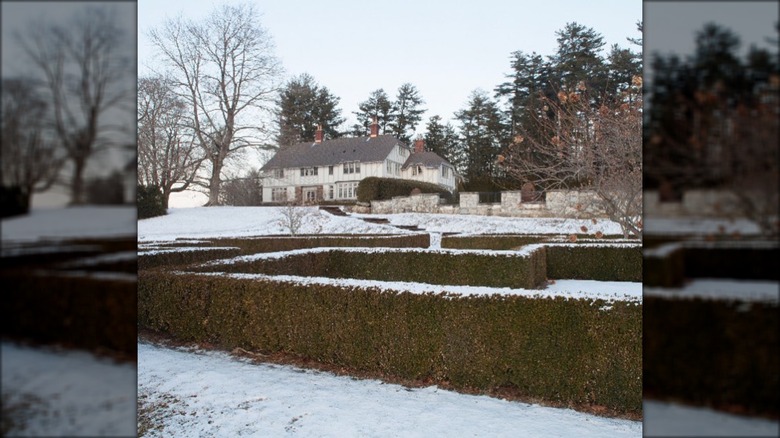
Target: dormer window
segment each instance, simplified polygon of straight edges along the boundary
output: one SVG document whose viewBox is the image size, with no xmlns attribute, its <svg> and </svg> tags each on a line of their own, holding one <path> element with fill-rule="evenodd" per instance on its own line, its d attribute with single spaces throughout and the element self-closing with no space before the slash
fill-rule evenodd
<svg viewBox="0 0 780 438">
<path fill-rule="evenodd" d="M 423 167 L 422 166 L 418 164 L 419 165 L 413 165 L 412 168 L 412 176 L 421 175 L 423 171 Z"/>
</svg>

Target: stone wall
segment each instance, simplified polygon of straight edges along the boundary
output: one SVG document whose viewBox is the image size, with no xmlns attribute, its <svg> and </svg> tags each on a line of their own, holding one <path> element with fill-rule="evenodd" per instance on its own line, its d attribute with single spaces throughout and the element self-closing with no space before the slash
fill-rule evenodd
<svg viewBox="0 0 780 438">
<path fill-rule="evenodd" d="M 601 216 L 594 205 L 595 195 L 588 192 L 575 192 L 555 191 L 547 193 L 547 202 L 522 202 L 522 193 L 518 191 L 504 191 L 501 196 L 501 202 L 496 204 L 479 204 L 479 194 L 475 192 L 460 192 L 460 205 L 443 205 L 441 199 L 435 194 L 423 194 L 406 197 L 396 197 L 390 200 L 371 202 L 371 213 L 380 214 L 390 214 L 410 212 L 415 212 L 493 216 L 541 218 L 545 217 L 596 217 Z"/>
<path fill-rule="evenodd" d="M 645 216 L 668 217 L 713 217 L 735 215 L 739 215 L 740 211 L 736 204 L 736 197 L 732 192 L 717 190 L 689 190 L 684 192 L 680 202 L 660 202 L 658 191 L 644 191 L 644 212 Z"/>
</svg>

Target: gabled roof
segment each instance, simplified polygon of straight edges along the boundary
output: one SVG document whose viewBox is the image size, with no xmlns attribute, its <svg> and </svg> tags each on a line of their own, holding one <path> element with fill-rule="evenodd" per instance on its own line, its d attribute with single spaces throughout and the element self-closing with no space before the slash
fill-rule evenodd
<svg viewBox="0 0 780 438">
<path fill-rule="evenodd" d="M 320 143 L 310 142 L 299 143 L 280 150 L 260 169 L 263 171 L 282 168 L 309 167 L 338 165 L 345 162 L 358 161 L 362 163 L 384 161 L 396 145 L 409 148 L 392 135 L 380 135 L 376 137 L 365 137 L 341 138 L 325 140 Z"/>
<path fill-rule="evenodd" d="M 430 168 L 437 168 L 443 164 L 451 165 L 443 158 L 433 152 L 427 151 L 417 152 L 411 154 L 402 167 L 404 169 L 417 164 Z"/>
</svg>

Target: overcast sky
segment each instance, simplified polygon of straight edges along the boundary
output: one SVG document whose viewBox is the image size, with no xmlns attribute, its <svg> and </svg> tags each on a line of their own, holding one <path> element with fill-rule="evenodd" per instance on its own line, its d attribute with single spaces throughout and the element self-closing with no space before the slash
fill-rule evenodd
<svg viewBox="0 0 780 438">
<path fill-rule="evenodd" d="M 262 24 L 272 36 L 276 45 L 276 52 L 289 76 L 307 73 L 341 99 L 340 107 L 350 127 L 359 102 L 367 99 L 371 91 L 383 88 L 392 99 L 401 83 L 410 82 L 416 86 L 425 100 L 423 121 L 436 114 L 450 120 L 454 112 L 464 108 L 471 92 L 479 87 L 493 95 L 493 88 L 505 80 L 504 75 L 510 72 L 510 56 L 513 51 L 535 52 L 553 56 L 557 46 L 555 33 L 571 21 L 593 28 L 604 36 L 606 51 L 614 43 L 637 50 L 625 38 L 639 36 L 636 26 L 642 15 L 641 2 L 637 0 L 553 1 L 525 2 L 521 1 L 491 0 L 456 2 L 440 0 L 404 0 L 392 1 L 334 0 L 317 2 L 296 0 L 259 0 L 254 3 L 262 14 Z M 166 18 L 182 14 L 188 18 L 199 19 L 207 15 L 217 1 L 195 0 L 186 3 L 139 0 L 139 74 L 147 73 L 155 63 L 147 35 L 150 28 L 160 26 Z"/>
<path fill-rule="evenodd" d="M 773 0 L 768 1 L 696 1 L 680 2 L 658 1 L 645 1 L 643 10 L 645 66 L 649 66 L 654 53 L 667 55 L 673 53 L 680 55 L 684 59 L 695 51 L 695 35 L 707 22 L 713 22 L 731 30 L 740 38 L 741 44 L 740 49 L 742 55 L 746 54 L 752 44 L 762 48 L 769 48 L 777 53 L 777 46 L 767 42 L 767 38 L 777 38 L 775 28 L 780 12 L 780 2 Z M 646 68 L 645 77 L 647 81 L 650 72 Z"/>
</svg>

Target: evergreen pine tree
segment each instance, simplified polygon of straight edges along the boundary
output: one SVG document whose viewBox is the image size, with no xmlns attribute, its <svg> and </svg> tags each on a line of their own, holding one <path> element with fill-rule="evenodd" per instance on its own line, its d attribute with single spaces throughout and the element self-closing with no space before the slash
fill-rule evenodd
<svg viewBox="0 0 780 438">
<path fill-rule="evenodd" d="M 424 102 L 417 88 L 410 83 L 405 83 L 399 87 L 396 99 L 393 103 L 392 110 L 393 116 L 390 125 L 390 132 L 398 138 L 408 144 L 410 143 L 416 127 L 422 119 L 422 114 L 426 111 L 420 107 Z"/>
<path fill-rule="evenodd" d="M 370 124 L 375 117 L 378 121 L 380 134 L 385 134 L 389 133 L 391 122 L 393 122 L 393 106 L 385 91 L 380 88 L 370 93 L 369 98 L 359 104 L 359 111 L 354 113 L 359 121 L 352 127 L 352 134 L 356 136 L 365 136 L 369 134 L 370 130 Z"/>
<path fill-rule="evenodd" d="M 500 176 L 496 165 L 496 161 L 499 153 L 507 144 L 509 139 L 509 131 L 496 102 L 490 99 L 484 91 L 479 90 L 472 93 L 465 109 L 458 111 L 455 115 L 460 124 L 460 137 L 465 153 L 465 160 L 460 170 L 462 175 L 471 182 L 491 179 Z"/>
<path fill-rule="evenodd" d="M 435 153 L 445 159 L 458 169 L 462 167 L 464 157 L 460 149 L 460 144 L 457 133 L 450 123 L 442 124 L 440 116 L 434 115 L 429 120 L 426 126 L 426 133 L 424 137 L 425 145 L 426 150 Z"/>
<path fill-rule="evenodd" d="M 327 138 L 336 138 L 342 135 L 338 128 L 345 120 L 341 115 L 341 111 L 337 106 L 340 99 L 332 94 L 326 87 L 319 86 L 312 76 L 304 73 L 290 80 L 281 91 L 278 103 L 279 131 L 277 138 L 277 144 L 282 148 L 304 141 L 313 141 L 318 124 L 322 126 Z"/>
</svg>

